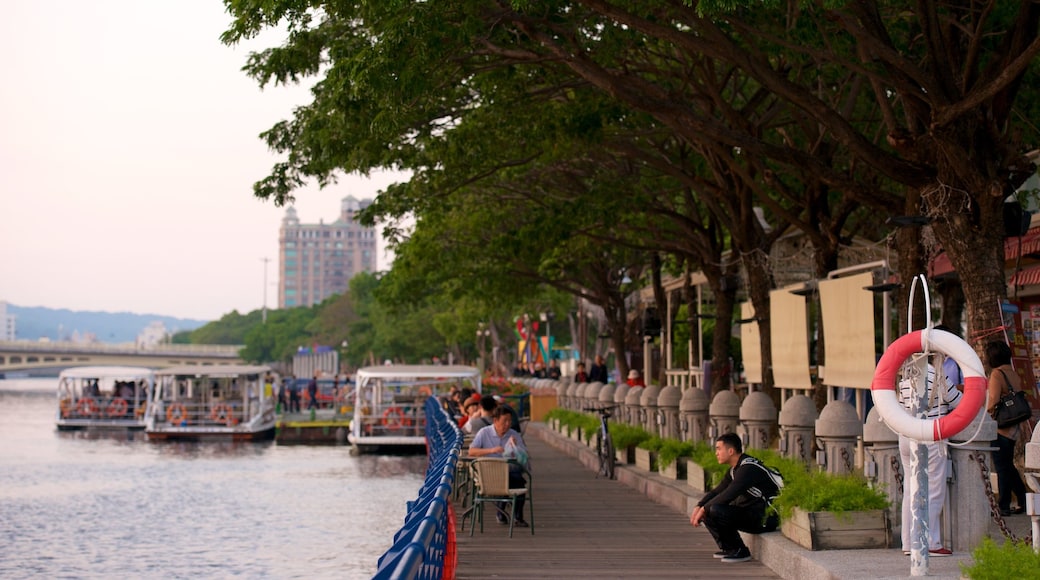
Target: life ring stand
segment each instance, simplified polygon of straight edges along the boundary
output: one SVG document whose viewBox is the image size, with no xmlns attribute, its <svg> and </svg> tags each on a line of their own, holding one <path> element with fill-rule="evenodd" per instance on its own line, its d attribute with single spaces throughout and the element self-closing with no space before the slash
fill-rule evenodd
<svg viewBox="0 0 1040 580">
<path fill-rule="evenodd" d="M 179 403 L 174 403 L 167 410 L 166 417 L 169 422 L 175 425 L 186 423 L 188 416 L 187 412 L 183 404 Z"/>
<path fill-rule="evenodd" d="M 106 408 L 106 415 L 110 418 L 122 417 L 127 413 L 128 407 L 127 401 L 122 398 L 113 398 Z"/>
<path fill-rule="evenodd" d="M 232 426 L 234 421 L 231 406 L 224 404 L 218 404 L 211 409 L 210 416 L 211 420 L 220 423 L 224 423 L 228 426 Z"/>
<path fill-rule="evenodd" d="M 932 442 L 947 439 L 960 432 L 975 419 L 986 398 L 987 384 L 982 363 L 975 351 L 964 341 L 955 335 L 945 331 L 932 328 L 910 332 L 894 341 L 885 352 L 878 363 L 871 386 L 874 404 L 885 423 L 895 432 L 919 442 Z M 903 362 L 915 353 L 926 353 L 932 350 L 937 351 L 953 359 L 961 369 L 965 380 L 964 397 L 951 413 L 936 419 L 921 419 L 909 414 L 898 400 L 896 388 L 896 379 Z"/>
<path fill-rule="evenodd" d="M 386 429 L 394 431 L 398 431 L 406 427 L 411 426 L 412 421 L 408 418 L 400 407 L 389 407 L 383 414 L 381 422 Z"/>
<path fill-rule="evenodd" d="M 76 413 L 82 416 L 93 416 L 97 414 L 99 409 L 95 400 L 91 398 L 80 398 L 76 405 Z"/>
</svg>

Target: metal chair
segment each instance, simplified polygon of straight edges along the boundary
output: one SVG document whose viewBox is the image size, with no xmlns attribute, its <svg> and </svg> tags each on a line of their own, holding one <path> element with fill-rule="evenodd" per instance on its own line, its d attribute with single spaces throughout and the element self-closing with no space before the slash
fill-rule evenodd
<svg viewBox="0 0 1040 580">
<path fill-rule="evenodd" d="M 485 503 L 509 503 L 509 536 L 512 537 L 513 531 L 515 505 L 519 496 L 527 496 L 530 501 L 530 477 L 527 473 L 528 480 L 523 488 L 509 488 L 509 471 L 511 463 L 507 460 L 500 458 L 480 458 L 472 461 L 471 466 L 473 477 L 473 488 L 472 507 L 474 511 L 470 534 L 472 536 L 478 520 L 483 534 L 483 507 Z M 533 505 L 530 509 L 531 520 L 528 524 L 534 534 Z"/>
</svg>

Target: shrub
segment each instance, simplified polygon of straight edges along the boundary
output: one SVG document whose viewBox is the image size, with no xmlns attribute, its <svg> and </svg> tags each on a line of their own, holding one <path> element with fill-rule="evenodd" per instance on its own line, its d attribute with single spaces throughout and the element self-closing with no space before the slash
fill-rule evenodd
<svg viewBox="0 0 1040 580">
<path fill-rule="evenodd" d="M 651 436 L 638 444 L 637 447 L 653 452 L 658 452 L 664 443 L 664 440 L 658 436 L 652 435 Z"/>
<path fill-rule="evenodd" d="M 973 564 L 961 562 L 960 567 L 963 576 L 975 580 L 1001 580 L 1007 578 L 1040 578 L 1040 555 L 1034 552 L 1030 543 L 1022 541 L 1006 541 L 1002 545 L 998 545 L 987 536 L 980 545 L 976 547 L 972 554 Z"/>
<path fill-rule="evenodd" d="M 667 466 L 676 462 L 679 457 L 689 457 L 694 449 L 694 444 L 689 442 L 685 442 L 670 438 L 664 438 L 658 452 L 658 464 L 661 466 Z"/>
<path fill-rule="evenodd" d="M 652 436 L 642 428 L 621 423 L 610 423 L 609 428 L 614 445 L 616 449 L 624 449 L 637 446 Z"/>
</svg>

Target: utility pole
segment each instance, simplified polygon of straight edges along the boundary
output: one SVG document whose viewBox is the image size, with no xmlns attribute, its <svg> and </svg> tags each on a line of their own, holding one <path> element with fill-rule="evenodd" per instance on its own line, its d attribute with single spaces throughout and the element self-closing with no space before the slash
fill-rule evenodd
<svg viewBox="0 0 1040 580">
<path fill-rule="evenodd" d="M 267 312 L 267 265 L 270 259 L 266 257 L 261 259 L 264 264 L 263 291 L 262 321 L 263 324 L 266 324 Z"/>
</svg>

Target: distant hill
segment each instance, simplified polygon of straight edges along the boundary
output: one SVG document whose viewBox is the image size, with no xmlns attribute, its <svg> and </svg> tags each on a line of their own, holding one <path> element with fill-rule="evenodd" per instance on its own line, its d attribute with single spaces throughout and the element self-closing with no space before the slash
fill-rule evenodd
<svg viewBox="0 0 1040 580">
<path fill-rule="evenodd" d="M 16 316 L 16 340 L 37 340 L 45 338 L 55 341 L 66 340 L 75 333 L 81 337 L 91 332 L 100 341 L 106 343 L 134 342 L 143 329 L 155 321 L 161 321 L 171 333 L 188 330 L 193 330 L 208 323 L 210 321 L 180 318 L 150 314 L 136 314 L 125 312 L 113 313 L 109 312 L 77 311 L 39 307 L 22 307 L 8 303 L 8 313 Z"/>
</svg>

